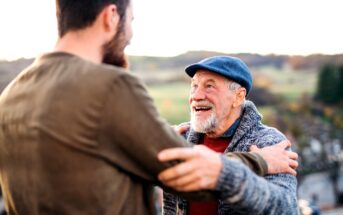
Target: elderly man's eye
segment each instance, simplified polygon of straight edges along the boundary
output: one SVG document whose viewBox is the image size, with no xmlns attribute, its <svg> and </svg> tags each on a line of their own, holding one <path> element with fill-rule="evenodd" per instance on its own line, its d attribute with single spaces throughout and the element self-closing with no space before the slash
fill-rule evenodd
<svg viewBox="0 0 343 215">
<path fill-rule="evenodd" d="M 190 88 L 191 92 L 193 92 L 197 89 L 197 85 L 191 85 L 191 90 Z"/>
</svg>

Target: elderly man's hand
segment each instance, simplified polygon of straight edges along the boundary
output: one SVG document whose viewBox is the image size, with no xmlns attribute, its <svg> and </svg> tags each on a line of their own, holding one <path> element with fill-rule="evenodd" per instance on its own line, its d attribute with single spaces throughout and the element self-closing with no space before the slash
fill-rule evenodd
<svg viewBox="0 0 343 215">
<path fill-rule="evenodd" d="M 190 127 L 191 126 L 187 123 L 183 123 L 178 125 L 173 125 L 172 127 L 177 133 L 181 135 L 185 133 Z"/>
<path fill-rule="evenodd" d="M 176 148 L 168 149 L 161 151 L 158 155 L 159 161 L 168 161 L 177 160 L 184 161 L 161 172 L 158 177 L 161 182 L 165 185 L 179 191 L 192 191 L 206 189 L 214 189 L 218 180 L 222 166 L 222 162 L 220 156 L 220 154 L 211 150 L 205 146 L 199 145 L 190 148 Z"/>
<path fill-rule="evenodd" d="M 286 140 L 274 145 L 262 148 L 261 149 L 254 145 L 250 146 L 250 151 L 253 152 L 257 153 L 262 156 L 267 163 L 268 167 L 268 174 L 284 173 L 288 173 L 294 175 L 296 175 L 296 171 L 295 171 L 298 166 L 298 162 L 297 161 L 298 157 L 297 153 L 285 150 L 287 148 L 291 146 L 291 145 L 290 141 Z"/>
</svg>

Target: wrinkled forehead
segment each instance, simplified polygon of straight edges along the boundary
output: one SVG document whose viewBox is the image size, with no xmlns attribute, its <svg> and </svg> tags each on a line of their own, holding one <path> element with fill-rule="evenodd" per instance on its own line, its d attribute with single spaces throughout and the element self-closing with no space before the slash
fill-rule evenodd
<svg viewBox="0 0 343 215">
<path fill-rule="evenodd" d="M 192 78 L 191 81 L 193 82 L 191 83 L 196 82 L 204 82 L 211 81 L 220 83 L 223 82 L 228 82 L 229 80 L 229 79 L 221 75 L 215 73 L 208 70 L 198 70 Z"/>
</svg>

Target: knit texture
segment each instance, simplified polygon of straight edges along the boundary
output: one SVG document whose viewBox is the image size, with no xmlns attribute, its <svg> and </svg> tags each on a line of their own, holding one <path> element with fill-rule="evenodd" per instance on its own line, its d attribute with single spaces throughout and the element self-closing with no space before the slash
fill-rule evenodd
<svg viewBox="0 0 343 215">
<path fill-rule="evenodd" d="M 215 189 L 218 194 L 219 202 L 218 215 L 229 214 L 236 215 L 243 214 L 245 215 L 250 214 L 255 215 L 259 214 L 282 215 L 290 215 L 299 214 L 296 196 L 296 192 L 297 182 L 295 176 L 288 174 L 276 174 L 259 177 L 246 166 L 237 160 L 230 160 L 223 154 L 222 159 L 224 165 Z M 248 151 L 251 145 L 256 145 L 260 148 L 275 144 L 285 139 L 284 135 L 276 129 L 266 126 L 261 123 L 261 116 L 252 102 L 246 100 L 241 122 L 235 133 L 231 142 L 225 152 Z M 165 192 L 164 197 L 163 214 L 169 215 L 180 214 L 187 214 L 187 200 Z M 185 135 L 188 141 L 197 145 L 202 134 L 197 133 L 190 129 Z"/>
</svg>

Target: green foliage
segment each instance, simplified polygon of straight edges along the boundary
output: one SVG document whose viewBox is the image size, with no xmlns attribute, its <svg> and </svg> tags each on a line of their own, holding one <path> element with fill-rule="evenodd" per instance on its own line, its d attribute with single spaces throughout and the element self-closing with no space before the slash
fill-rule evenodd
<svg viewBox="0 0 343 215">
<path fill-rule="evenodd" d="M 339 67 L 332 64 L 325 64 L 320 70 L 318 79 L 317 88 L 317 98 L 325 103 L 330 104 L 336 104 L 342 100 L 343 100 L 342 93 L 342 80 L 341 80 L 343 75 L 340 73 L 343 73 L 342 66 Z"/>
<path fill-rule="evenodd" d="M 337 86 L 338 90 L 338 95 L 341 101 L 343 101 L 343 65 L 340 65 L 338 68 L 338 82 Z"/>
</svg>

